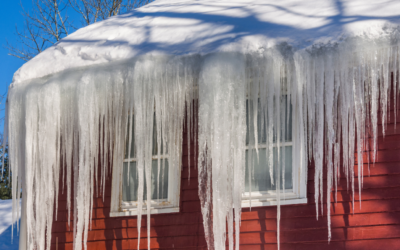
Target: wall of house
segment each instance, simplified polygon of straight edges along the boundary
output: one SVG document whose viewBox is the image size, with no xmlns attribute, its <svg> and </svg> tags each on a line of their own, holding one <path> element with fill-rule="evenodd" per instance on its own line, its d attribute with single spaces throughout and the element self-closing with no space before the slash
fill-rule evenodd
<svg viewBox="0 0 400 250">
<path fill-rule="evenodd" d="M 380 134 L 379 139 L 379 149 L 377 162 L 373 165 L 364 164 L 364 185 L 361 209 L 357 189 L 355 196 L 354 215 L 351 200 L 351 193 L 347 191 L 345 178 L 343 173 L 338 187 L 337 202 L 329 205 L 332 215 L 332 241 L 327 243 L 327 217 L 322 215 L 317 222 L 315 217 L 316 213 L 314 199 L 314 171 L 312 162 L 308 169 L 308 203 L 299 205 L 282 205 L 281 233 L 281 249 L 308 249 L 336 249 L 349 249 L 353 250 L 370 249 L 400 249 L 400 111 L 397 121 L 397 128 L 394 123 L 394 111 L 391 109 L 390 118 L 385 138 Z M 151 249 L 206 249 L 197 185 L 197 171 L 194 158 L 195 146 L 193 142 L 191 146 L 190 183 L 187 176 L 189 168 L 186 139 L 184 139 L 183 150 L 181 186 L 181 200 L 180 213 L 151 215 Z M 137 236 L 136 217 L 121 217 L 113 218 L 109 216 L 110 206 L 111 182 L 108 178 L 104 200 L 101 196 L 94 200 L 92 227 L 88 237 L 88 249 L 137 249 Z M 240 249 L 277 249 L 276 240 L 276 206 L 247 209 L 243 209 L 240 240 L 241 244 Z M 53 222 L 52 241 L 52 250 L 72 249 L 73 233 L 68 227 L 66 205 L 66 195 L 60 190 L 58 213 L 57 221 Z M 147 249 L 147 242 L 146 215 L 142 221 L 140 249 Z M 326 215 L 326 203 L 324 205 L 324 215 Z M 367 152 L 364 157 L 367 163 Z"/>
</svg>

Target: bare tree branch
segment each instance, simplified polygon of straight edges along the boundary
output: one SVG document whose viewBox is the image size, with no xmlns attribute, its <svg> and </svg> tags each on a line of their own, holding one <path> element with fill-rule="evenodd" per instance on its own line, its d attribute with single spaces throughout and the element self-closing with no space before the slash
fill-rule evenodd
<svg viewBox="0 0 400 250">
<path fill-rule="evenodd" d="M 77 29 L 77 27 L 82 27 L 131 10 L 146 5 L 154 0 L 33 0 L 33 5 L 31 11 L 27 11 L 22 6 L 22 14 L 25 20 L 25 24 L 22 32 L 16 27 L 17 44 L 10 44 L 8 41 L 4 47 L 8 50 L 9 55 L 28 61 L 41 52 Z M 74 16 L 78 16 L 78 20 L 69 21 L 68 10 L 79 14 Z M 80 25 L 75 24 L 80 21 Z"/>
</svg>

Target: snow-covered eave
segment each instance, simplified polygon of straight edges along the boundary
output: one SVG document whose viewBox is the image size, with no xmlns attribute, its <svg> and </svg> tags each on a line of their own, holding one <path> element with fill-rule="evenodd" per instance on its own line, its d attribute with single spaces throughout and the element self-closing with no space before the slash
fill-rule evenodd
<svg viewBox="0 0 400 250">
<path fill-rule="evenodd" d="M 197 54 L 202 55 L 219 52 L 230 52 L 251 53 L 271 48 L 283 43 L 287 44 L 297 50 L 301 50 L 315 46 L 324 46 L 339 43 L 355 37 L 371 40 L 390 37 L 399 29 L 400 19 L 400 3 L 380 1 L 370 1 L 366 4 L 363 0 L 323 1 L 307 1 L 290 0 L 280 2 L 248 0 L 217 1 L 205 0 L 201 1 L 191 0 L 158 0 L 146 6 L 126 14 L 110 18 L 81 29 L 63 39 L 22 66 L 14 75 L 13 83 L 17 84 L 24 81 L 47 76 L 70 69 L 91 66 L 118 61 L 131 60 L 143 55 L 160 54 L 181 56 Z"/>
<path fill-rule="evenodd" d="M 91 68 L 94 69 L 98 68 L 111 67 L 119 65 L 125 65 L 131 68 L 137 60 L 154 57 L 155 58 L 194 57 L 199 56 L 203 58 L 214 54 L 237 53 L 244 55 L 262 54 L 267 51 L 271 51 L 279 53 L 283 56 L 292 55 L 296 53 L 324 53 L 321 51 L 330 51 L 339 47 L 347 47 L 359 52 L 364 50 L 368 50 L 368 47 L 379 48 L 385 49 L 397 45 L 396 43 L 392 44 L 391 41 L 400 36 L 400 26 L 387 23 L 387 27 L 390 28 L 390 32 L 386 33 L 379 37 L 371 37 L 362 35 L 358 36 L 346 35 L 343 32 L 336 40 L 329 37 L 325 37 L 312 41 L 308 41 L 307 46 L 299 46 L 297 42 L 290 39 L 281 38 L 276 40 L 263 38 L 266 41 L 256 46 L 249 45 L 243 47 L 243 43 L 230 43 L 215 49 L 211 49 L 203 48 L 203 50 L 193 51 L 188 52 L 175 50 L 170 53 L 160 50 L 144 51 L 134 50 L 120 58 L 112 60 L 101 59 L 97 60 L 85 60 L 86 55 L 74 62 L 74 67 L 68 64 L 60 65 L 66 61 L 62 59 L 55 52 L 56 58 L 52 68 L 47 68 L 43 67 L 44 70 L 38 70 L 31 74 L 27 72 L 33 63 L 40 65 L 46 64 L 41 59 L 47 60 L 50 58 L 41 58 L 41 54 L 31 60 L 15 72 L 11 87 L 18 85 L 24 85 L 40 79 L 46 79 L 55 75 L 61 75 L 76 71 L 80 71 Z M 45 50 L 58 50 L 57 46 Z"/>
</svg>

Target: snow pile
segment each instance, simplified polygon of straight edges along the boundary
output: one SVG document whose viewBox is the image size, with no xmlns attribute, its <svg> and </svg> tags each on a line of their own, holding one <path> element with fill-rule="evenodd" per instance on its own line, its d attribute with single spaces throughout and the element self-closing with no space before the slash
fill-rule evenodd
<svg viewBox="0 0 400 250">
<path fill-rule="evenodd" d="M 19 219 L 15 220 L 12 219 L 12 200 L 0 200 L 0 234 L 1 234 L 9 227 Z"/>
<path fill-rule="evenodd" d="M 18 249 L 18 245 L 19 237 L 17 229 L 17 225 L 15 223 L 20 219 L 14 220 L 12 218 L 12 200 L 0 200 L 0 249 L 9 250 L 14 249 Z"/>
<path fill-rule="evenodd" d="M 328 171 L 326 201 L 330 203 L 330 191 L 337 186 L 341 165 L 353 194 L 355 190 L 354 151 L 358 156 L 358 173 L 362 176 L 363 150 L 373 150 L 371 161 L 375 161 L 379 114 L 384 125 L 382 129 L 384 135 L 390 93 L 396 93 L 393 106 L 397 104 L 399 69 L 399 35 L 394 16 L 382 16 L 360 15 L 359 1 L 349 1 L 342 4 L 322 1 L 313 4 L 319 12 L 314 14 L 307 4 L 296 1 L 284 1 L 280 6 L 257 1 L 158 1 L 144 8 L 82 29 L 33 59 L 17 72 L 8 94 L 4 143 L 9 142 L 9 154 L 14 182 L 20 185 L 13 190 L 14 208 L 18 206 L 17 199 L 22 189 L 22 249 L 49 249 L 54 208 L 58 207 L 57 198 L 60 176 L 66 187 L 68 211 L 73 210 L 74 248 L 80 250 L 87 239 L 92 213 L 93 197 L 104 190 L 105 179 L 109 172 L 108 166 L 118 169 L 112 186 L 119 187 L 126 142 L 130 145 L 134 134 L 138 173 L 138 233 L 141 225 L 141 214 L 147 206 L 147 230 L 151 229 L 149 204 L 143 202 L 144 178 L 150 183 L 152 167 L 152 141 L 154 118 L 157 125 L 157 147 L 168 150 L 170 167 L 180 168 L 184 116 L 189 117 L 186 124 L 191 130 L 198 124 L 198 153 L 199 193 L 207 242 L 211 250 L 224 248 L 227 234 L 230 249 L 239 249 L 239 231 L 246 162 L 245 149 L 248 140 L 249 156 L 247 165 L 251 183 L 253 158 L 261 153 L 256 149 L 261 137 L 267 143 L 266 156 L 270 162 L 268 170 L 277 190 L 278 206 L 278 244 L 279 240 L 280 198 L 284 198 L 278 187 L 285 186 L 284 148 L 279 146 L 287 140 L 290 118 L 292 129 L 292 157 L 297 173 L 306 177 L 307 165 L 313 159 L 315 163 L 315 197 L 317 216 L 322 212 L 324 168 Z M 298 17 L 295 21 L 283 17 L 277 18 L 271 9 Z M 192 110 L 198 101 L 198 116 Z M 361 6 L 377 7 L 380 2 Z M 247 137 L 246 126 L 253 127 Z M 150 187 L 147 191 L 147 201 L 151 196 Z M 118 190 L 113 190 L 113 196 L 118 196 Z M 393 2 L 388 10 L 396 9 Z M 361 192 L 362 178 L 357 189 Z M 330 229 L 330 218 L 328 209 L 328 224 Z M 374 26 L 367 29 L 366 24 Z"/>
</svg>

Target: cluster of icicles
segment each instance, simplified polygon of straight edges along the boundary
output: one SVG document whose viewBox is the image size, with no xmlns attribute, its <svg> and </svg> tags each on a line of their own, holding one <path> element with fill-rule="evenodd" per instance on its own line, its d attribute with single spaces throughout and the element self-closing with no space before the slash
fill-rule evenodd
<svg viewBox="0 0 400 250">
<path fill-rule="evenodd" d="M 144 178 L 151 183 L 153 122 L 156 118 L 157 144 L 168 148 L 170 168 L 180 168 L 184 126 L 199 146 L 198 159 L 199 193 L 206 237 L 209 249 L 225 249 L 228 234 L 229 249 L 239 249 L 239 239 L 242 196 L 245 180 L 245 166 L 251 174 L 252 163 L 246 165 L 246 126 L 254 126 L 247 147 L 258 158 L 257 144 L 261 132 L 266 140 L 271 179 L 276 182 L 278 211 L 278 245 L 279 237 L 280 203 L 284 190 L 277 189 L 285 182 L 279 149 L 288 125 L 285 115 L 292 114 L 292 161 L 301 181 L 306 182 L 307 166 L 312 159 L 315 164 L 315 199 L 317 214 L 322 213 L 323 195 L 323 173 L 325 168 L 328 173 L 326 203 L 331 204 L 331 190 L 337 187 L 340 171 L 344 172 L 353 193 L 355 189 L 354 151 L 358 153 L 359 193 L 362 187 L 363 151 L 371 149 L 373 162 L 377 153 L 378 114 L 383 122 L 382 131 L 384 135 L 389 96 L 393 90 L 396 104 L 399 64 L 399 44 L 393 39 L 388 42 L 366 41 L 348 41 L 341 44 L 296 51 L 288 46 L 284 45 L 250 54 L 232 53 L 218 53 L 202 56 L 147 56 L 116 64 L 71 70 L 41 79 L 37 79 L 10 87 L 7 102 L 4 144 L 8 143 L 13 182 L 14 216 L 16 217 L 19 193 L 22 189 L 22 217 L 20 249 L 50 249 L 53 215 L 58 199 L 60 178 L 66 187 L 68 215 L 73 211 L 74 249 L 79 250 L 86 245 L 92 215 L 93 197 L 104 190 L 105 181 L 109 173 L 109 165 L 117 176 L 121 176 L 126 142 L 133 140 L 128 127 L 134 125 L 134 146 L 136 150 L 138 174 L 138 231 L 140 240 L 141 213 L 147 210 L 147 229 L 150 236 L 150 203 L 143 202 Z M 328 238 L 330 241 L 330 210 L 328 205 Z M 122 177 L 114 177 L 112 184 L 118 186 Z M 273 147 L 277 148 L 278 160 L 274 159 Z M 147 200 L 151 199 L 151 189 L 147 188 Z M 118 195 L 118 191 L 113 190 L 113 196 Z M 289 106 L 293 111 L 287 112 Z"/>
</svg>

